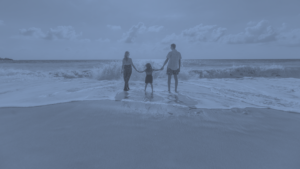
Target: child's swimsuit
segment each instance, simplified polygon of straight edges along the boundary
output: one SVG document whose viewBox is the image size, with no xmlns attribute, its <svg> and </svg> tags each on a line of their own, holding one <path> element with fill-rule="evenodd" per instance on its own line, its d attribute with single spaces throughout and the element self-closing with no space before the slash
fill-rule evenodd
<svg viewBox="0 0 300 169">
<path fill-rule="evenodd" d="M 152 70 L 151 72 L 147 72 L 146 70 L 146 74 L 145 83 L 152 83 L 153 81 Z"/>
</svg>

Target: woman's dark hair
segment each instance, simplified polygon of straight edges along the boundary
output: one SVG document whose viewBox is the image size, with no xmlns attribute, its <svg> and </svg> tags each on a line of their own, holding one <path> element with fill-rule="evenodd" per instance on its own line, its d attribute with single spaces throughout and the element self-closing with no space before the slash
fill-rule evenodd
<svg viewBox="0 0 300 169">
<path fill-rule="evenodd" d="M 146 69 L 145 71 L 148 72 L 152 71 L 152 67 L 150 63 L 148 63 L 145 65 Z"/>
<path fill-rule="evenodd" d="M 125 58 L 127 62 L 128 59 L 129 51 L 126 51 L 124 55 L 124 60 Z"/>
</svg>

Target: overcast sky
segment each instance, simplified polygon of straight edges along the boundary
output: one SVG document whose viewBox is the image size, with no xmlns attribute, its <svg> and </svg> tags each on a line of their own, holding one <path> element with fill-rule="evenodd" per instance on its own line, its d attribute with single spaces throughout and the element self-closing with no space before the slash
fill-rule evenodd
<svg viewBox="0 0 300 169">
<path fill-rule="evenodd" d="M 127 49 L 131 53 L 131 58 L 162 59 L 166 57 L 171 43 L 175 43 L 183 58 L 214 59 L 282 59 L 289 58 L 300 59 L 300 0 L 179 0 L 78 0 L 0 0 L 0 57 L 7 57 L 17 59 L 121 59 Z"/>
</svg>

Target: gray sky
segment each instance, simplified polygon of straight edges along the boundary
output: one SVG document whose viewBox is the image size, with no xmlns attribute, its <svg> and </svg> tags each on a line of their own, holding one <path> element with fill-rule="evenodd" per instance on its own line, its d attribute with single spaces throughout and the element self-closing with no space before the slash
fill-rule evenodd
<svg viewBox="0 0 300 169">
<path fill-rule="evenodd" d="M 122 58 L 126 50 L 130 51 L 132 58 L 159 59 L 165 58 L 171 43 L 176 43 L 179 50 L 184 58 L 215 59 L 282 59 L 289 58 L 300 59 L 300 0 L 294 0 L 194 0 L 149 0 L 145 1 L 139 0 L 55 0 L 0 0 L 0 57 L 9 57 L 15 59 L 115 59 Z"/>
</svg>

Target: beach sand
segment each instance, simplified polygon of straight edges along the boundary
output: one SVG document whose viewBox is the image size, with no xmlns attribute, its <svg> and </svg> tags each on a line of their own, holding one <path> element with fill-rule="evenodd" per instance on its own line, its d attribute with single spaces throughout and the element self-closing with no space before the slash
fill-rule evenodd
<svg viewBox="0 0 300 169">
<path fill-rule="evenodd" d="M 34 107 L 26 107 L 0 108 L 0 169 L 91 169 L 95 168 L 150 169 L 177 169 L 197 169 L 201 168 L 218 169 L 300 169 L 300 113 L 287 112 L 271 109 L 247 108 L 241 109 L 199 109 L 180 106 L 120 101 L 103 100 L 101 101 L 82 101 L 65 103 Z"/>
</svg>

